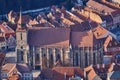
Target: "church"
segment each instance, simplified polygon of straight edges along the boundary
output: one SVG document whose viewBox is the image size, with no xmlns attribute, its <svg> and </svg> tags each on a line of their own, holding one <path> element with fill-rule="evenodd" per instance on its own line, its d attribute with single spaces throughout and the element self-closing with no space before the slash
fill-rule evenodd
<svg viewBox="0 0 120 80">
<path fill-rule="evenodd" d="M 83 68 L 92 64 L 98 64 L 102 63 L 104 52 L 108 50 L 108 46 L 111 49 L 113 41 L 115 44 L 116 40 L 111 38 L 115 38 L 113 34 L 99 25 L 97 24 L 95 25 L 95 22 L 90 22 L 92 23 L 86 22 L 82 22 L 86 25 L 73 27 L 72 28 L 68 27 L 45 27 L 31 27 L 27 28 L 22 25 L 22 20 L 21 15 L 22 17 L 21 13 L 18 21 L 18 25 L 16 31 L 16 37 L 17 45 L 16 49 L 17 55 L 17 63 L 26 63 L 29 65 L 30 65 L 35 69 L 52 68 L 56 66 L 78 66 L 82 68 Z M 90 29 L 90 26 L 95 26 L 93 29 Z"/>
<path fill-rule="evenodd" d="M 68 28 L 57 28 L 43 27 L 33 28 L 25 29 L 22 25 L 18 25 L 18 27 L 16 31 L 16 36 L 17 46 L 16 50 L 17 54 L 17 62 L 20 63 L 26 63 L 32 66 L 33 66 L 34 69 L 50 67 L 51 68 L 58 64 L 60 65 L 58 66 L 64 66 L 71 65 L 70 60 L 69 41 L 70 43 L 69 39 L 70 35 L 70 29 Z M 20 16 L 18 23 L 19 24 L 21 24 L 22 20 Z M 60 63 L 62 64 L 59 64 Z"/>
</svg>

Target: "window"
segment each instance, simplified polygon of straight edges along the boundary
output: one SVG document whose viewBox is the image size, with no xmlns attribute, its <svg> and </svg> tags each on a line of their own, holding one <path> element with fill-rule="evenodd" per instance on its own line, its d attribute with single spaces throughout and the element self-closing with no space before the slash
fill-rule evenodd
<svg viewBox="0 0 120 80">
<path fill-rule="evenodd" d="M 32 77 L 30 73 L 24 73 L 24 78 L 23 76 L 24 80 L 32 80 Z"/>
<path fill-rule="evenodd" d="M 20 33 L 21 41 L 22 39 L 22 33 Z"/>
<path fill-rule="evenodd" d="M 5 78 L 9 76 L 5 73 L 2 73 L 1 76 Z"/>
<path fill-rule="evenodd" d="M 53 54 L 50 54 L 50 60 L 49 58 L 50 68 L 52 68 L 54 63 L 53 60 Z"/>
<path fill-rule="evenodd" d="M 86 52 L 85 55 L 85 66 L 88 66 L 88 56 Z"/>
<path fill-rule="evenodd" d="M 40 62 L 40 58 L 39 53 L 36 53 L 35 60 L 36 58 L 36 64 L 39 64 Z"/>
<path fill-rule="evenodd" d="M 79 62 L 78 58 L 78 54 L 77 52 L 75 56 L 76 60 L 76 66 L 80 65 L 77 63 Z"/>
<path fill-rule="evenodd" d="M 96 53 L 93 53 L 93 64 L 96 64 Z"/>
<path fill-rule="evenodd" d="M 23 61 L 24 52 L 22 50 L 20 56 L 21 54 L 21 61 Z"/>
<path fill-rule="evenodd" d="M 57 54 L 56 58 L 56 62 L 58 60 L 61 60 L 60 54 Z"/>
</svg>

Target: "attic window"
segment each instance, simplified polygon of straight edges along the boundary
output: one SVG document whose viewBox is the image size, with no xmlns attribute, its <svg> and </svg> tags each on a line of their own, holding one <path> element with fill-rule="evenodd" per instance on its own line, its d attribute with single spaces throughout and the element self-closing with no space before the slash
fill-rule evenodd
<svg viewBox="0 0 120 80">
<path fill-rule="evenodd" d="M 99 36 L 99 33 L 97 31 L 97 36 Z"/>
</svg>

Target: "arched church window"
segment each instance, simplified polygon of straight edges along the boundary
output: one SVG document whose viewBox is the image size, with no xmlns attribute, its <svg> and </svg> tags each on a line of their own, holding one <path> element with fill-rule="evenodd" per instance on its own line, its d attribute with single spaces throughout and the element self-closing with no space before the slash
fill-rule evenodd
<svg viewBox="0 0 120 80">
<path fill-rule="evenodd" d="M 23 61 L 24 52 L 22 50 L 20 54 L 21 54 L 21 61 Z"/>
<path fill-rule="evenodd" d="M 88 56 L 86 52 L 85 55 L 85 66 L 88 66 Z"/>
<path fill-rule="evenodd" d="M 96 64 L 96 53 L 93 53 L 93 64 Z"/>
<path fill-rule="evenodd" d="M 53 54 L 50 54 L 49 65 L 50 63 L 50 68 L 52 68 L 54 63 L 53 60 Z"/>
<path fill-rule="evenodd" d="M 57 54 L 56 58 L 56 62 L 58 60 L 61 60 L 60 54 Z"/>
<path fill-rule="evenodd" d="M 80 65 L 77 63 L 79 62 L 78 57 L 78 53 L 76 53 L 75 56 L 76 62 L 76 66 Z"/>
</svg>

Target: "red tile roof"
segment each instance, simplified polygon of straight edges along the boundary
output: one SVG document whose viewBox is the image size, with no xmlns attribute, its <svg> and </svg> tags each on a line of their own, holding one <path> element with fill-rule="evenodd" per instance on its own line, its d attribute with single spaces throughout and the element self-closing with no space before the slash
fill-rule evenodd
<svg viewBox="0 0 120 80">
<path fill-rule="evenodd" d="M 1 25 L 0 26 L 1 31 L 5 34 L 6 37 L 10 37 L 8 36 L 13 35 L 14 37 L 15 33 L 14 30 L 11 28 L 5 23 L 4 23 Z"/>
<path fill-rule="evenodd" d="M 96 39 L 105 38 L 106 37 L 106 33 L 109 31 L 104 28 L 100 26 L 98 26 L 98 27 L 93 29 L 93 33 L 96 38 Z"/>
<path fill-rule="evenodd" d="M 117 11 L 114 11 L 111 13 L 113 17 L 118 17 L 120 13 L 120 10 L 115 10 Z"/>
<path fill-rule="evenodd" d="M 11 76 L 7 79 L 10 80 L 21 80 L 19 75 L 15 74 Z"/>
<path fill-rule="evenodd" d="M 62 18 L 62 23 L 70 26 L 76 24 L 67 19 L 66 18 Z"/>
<path fill-rule="evenodd" d="M 102 4 L 114 9 L 120 9 L 120 6 L 115 4 L 111 2 L 109 2 L 106 0 L 99 2 L 102 3 Z"/>
<path fill-rule="evenodd" d="M 64 80 L 64 79 L 67 80 L 69 80 L 70 77 L 71 79 L 71 77 L 76 75 L 82 77 L 80 78 L 84 78 L 84 74 L 82 70 L 78 67 L 55 67 L 51 70 L 52 69 L 45 69 L 41 71 L 41 76 L 47 79 L 56 80 Z M 65 78 L 65 74 L 66 75 L 66 79 Z"/>
<path fill-rule="evenodd" d="M 32 69 L 31 67 L 26 64 L 17 64 L 16 67 L 19 72 L 24 73 L 31 73 Z"/>
<path fill-rule="evenodd" d="M 86 47 L 92 47 L 93 45 L 93 35 L 92 31 L 88 31 L 84 32 L 72 32 L 71 37 L 71 43 L 73 46 Z"/>
<path fill-rule="evenodd" d="M 10 74 L 8 73 L 10 73 L 15 69 L 16 65 L 17 64 L 6 63 L 8 64 L 5 64 L 2 68 L 2 72 Z"/>
<path fill-rule="evenodd" d="M 26 73 L 30 73 L 31 72 L 31 68 L 26 64 L 20 64 L 12 63 L 8 63 L 3 66 L 2 67 L 2 72 L 5 73 L 9 73 L 7 74 L 11 73 L 15 71 L 15 72 Z"/>
<path fill-rule="evenodd" d="M 102 11 L 104 10 L 105 12 L 110 13 L 116 10 L 111 8 L 110 8 L 105 5 L 102 4 L 94 0 L 89 0 L 87 3 L 87 5 L 97 9 L 97 10 Z M 97 6 L 96 7 L 96 5 L 97 5 Z"/>
<path fill-rule="evenodd" d="M 38 28 L 40 29 L 36 29 L 32 28 L 34 29 L 29 29 L 28 34 L 28 44 L 32 46 L 36 46 L 47 47 L 69 47 L 69 43 L 70 33 L 70 29 L 66 28 L 56 28 L 42 27 Z"/>
<path fill-rule="evenodd" d="M 67 80 L 71 77 L 76 75 L 82 77 L 83 79 L 84 75 L 84 74 L 82 70 L 78 67 L 56 67 L 52 69 L 53 71 L 53 80 L 64 80 L 65 79 L 64 75 L 65 76 L 66 73 L 66 79 Z"/>
<path fill-rule="evenodd" d="M 85 68 L 84 69 L 86 73 L 89 73 L 87 75 L 89 80 L 94 80 L 94 79 L 97 75 L 92 65 L 90 66 L 89 66 Z"/>
</svg>

